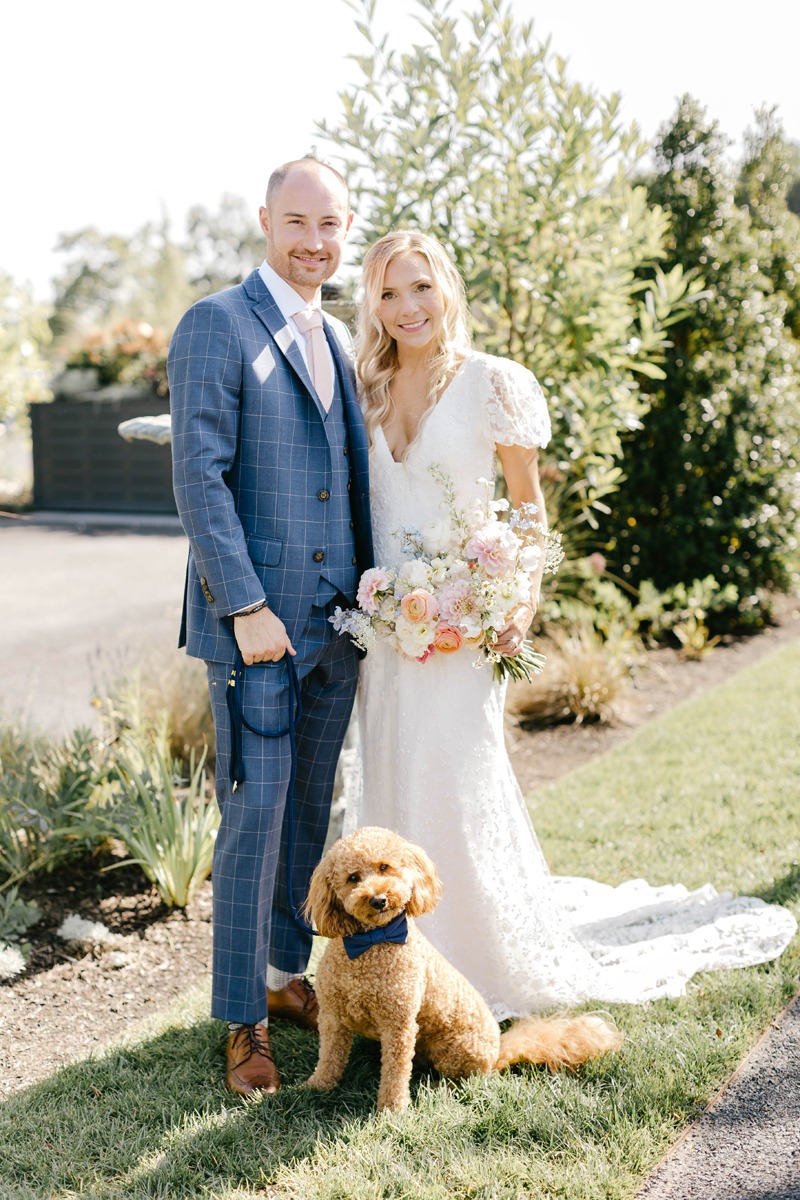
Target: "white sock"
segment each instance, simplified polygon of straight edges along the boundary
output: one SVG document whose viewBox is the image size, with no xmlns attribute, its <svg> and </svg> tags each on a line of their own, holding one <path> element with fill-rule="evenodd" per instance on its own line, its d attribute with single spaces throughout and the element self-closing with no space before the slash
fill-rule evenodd
<svg viewBox="0 0 800 1200">
<path fill-rule="evenodd" d="M 271 991 L 277 991 L 287 986 L 293 979 L 302 978 L 298 973 L 282 971 L 268 964 L 267 971 L 267 988 Z"/>
<path fill-rule="evenodd" d="M 237 1032 L 245 1026 L 246 1023 L 226 1022 L 229 1032 L 233 1033 Z M 266 1015 L 253 1024 L 268 1026 L 268 1019 Z"/>
</svg>

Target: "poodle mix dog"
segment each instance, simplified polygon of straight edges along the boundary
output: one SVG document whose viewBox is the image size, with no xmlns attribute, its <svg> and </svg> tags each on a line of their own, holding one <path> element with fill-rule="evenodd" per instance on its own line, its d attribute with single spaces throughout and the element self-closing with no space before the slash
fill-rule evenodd
<svg viewBox="0 0 800 1200">
<path fill-rule="evenodd" d="M 319 1005 L 320 1060 L 307 1086 L 327 1090 L 337 1086 L 344 1072 L 355 1033 L 381 1042 L 381 1072 L 378 1108 L 399 1111 L 407 1107 L 412 1063 L 416 1055 L 444 1076 L 455 1079 L 475 1073 L 488 1073 L 518 1061 L 546 1064 L 550 1069 L 575 1066 L 620 1046 L 621 1034 L 597 1016 L 522 1020 L 503 1033 L 479 993 L 416 929 L 413 919 L 433 910 L 443 890 L 434 866 L 424 851 L 387 830 L 368 826 L 338 840 L 314 870 L 306 909 L 321 935 L 331 939 L 319 966 L 315 984 Z"/>
</svg>

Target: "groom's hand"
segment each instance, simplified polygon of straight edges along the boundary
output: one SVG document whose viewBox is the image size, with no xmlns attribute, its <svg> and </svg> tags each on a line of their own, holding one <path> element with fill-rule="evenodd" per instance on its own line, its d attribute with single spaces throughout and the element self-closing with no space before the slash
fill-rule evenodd
<svg viewBox="0 0 800 1200">
<path fill-rule="evenodd" d="M 293 656 L 296 654 L 282 621 L 266 606 L 253 614 L 233 618 L 234 635 L 245 665 L 266 662 L 278 662 L 287 652 Z"/>
</svg>

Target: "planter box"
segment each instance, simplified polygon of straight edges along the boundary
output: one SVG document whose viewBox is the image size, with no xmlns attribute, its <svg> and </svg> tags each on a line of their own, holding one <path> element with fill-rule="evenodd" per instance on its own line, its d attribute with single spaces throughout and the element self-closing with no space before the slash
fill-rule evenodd
<svg viewBox="0 0 800 1200">
<path fill-rule="evenodd" d="M 127 442 L 118 433 L 119 423 L 138 416 L 158 415 L 169 412 L 168 398 L 154 396 L 153 391 L 115 387 L 60 396 L 56 384 L 56 398 L 52 403 L 30 405 L 33 455 L 33 499 L 34 509 L 134 513 L 176 514 L 172 488 L 170 447 L 143 441 Z"/>
</svg>

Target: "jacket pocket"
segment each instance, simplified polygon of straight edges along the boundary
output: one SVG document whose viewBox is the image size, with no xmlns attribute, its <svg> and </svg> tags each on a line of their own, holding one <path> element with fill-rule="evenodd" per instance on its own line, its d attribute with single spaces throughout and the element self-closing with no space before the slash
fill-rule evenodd
<svg viewBox="0 0 800 1200">
<path fill-rule="evenodd" d="M 273 567 L 278 566 L 282 558 L 283 543 L 275 539 L 253 537 L 248 540 L 248 550 L 251 560 L 254 565 Z"/>
</svg>

